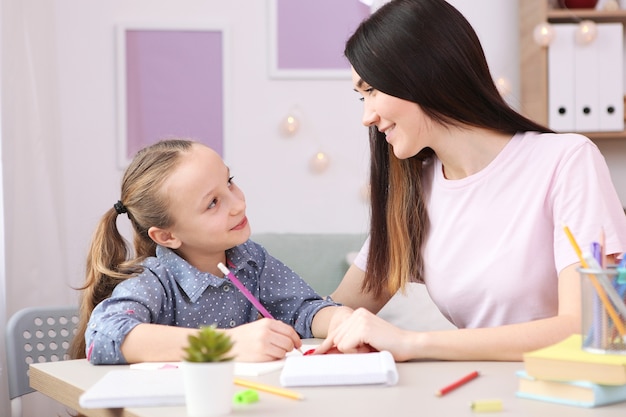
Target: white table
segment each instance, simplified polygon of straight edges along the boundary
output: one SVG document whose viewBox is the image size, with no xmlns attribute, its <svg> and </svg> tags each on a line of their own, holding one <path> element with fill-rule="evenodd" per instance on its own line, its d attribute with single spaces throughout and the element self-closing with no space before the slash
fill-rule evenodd
<svg viewBox="0 0 626 417">
<path fill-rule="evenodd" d="M 392 417 L 415 416 L 443 416 L 458 417 L 480 415 L 471 411 L 469 405 L 472 401 L 493 398 L 502 400 L 504 408 L 500 413 L 482 413 L 487 415 L 548 417 L 565 416 L 626 417 L 626 403 L 591 409 L 568 406 L 518 398 L 514 395 L 518 382 L 514 373 L 524 365 L 519 362 L 424 362 L 398 363 L 399 383 L 392 387 L 372 386 L 295 388 L 306 396 L 305 400 L 298 401 L 259 391 L 260 402 L 245 406 L 237 406 L 232 414 L 241 416 L 304 417 L 333 416 L 350 417 L 387 416 Z M 31 386 L 51 398 L 90 417 L 109 416 L 154 417 L 186 417 L 185 407 L 154 407 L 119 409 L 79 409 L 78 399 L 81 394 L 107 372 L 114 369 L 125 369 L 129 366 L 93 366 L 84 359 L 31 365 L 30 376 Z M 458 389 L 442 397 L 435 397 L 434 392 L 474 370 L 480 371 L 481 376 Z M 280 370 L 258 377 L 246 377 L 249 379 L 279 386 Z M 233 385 L 233 393 L 243 388 Z"/>
</svg>

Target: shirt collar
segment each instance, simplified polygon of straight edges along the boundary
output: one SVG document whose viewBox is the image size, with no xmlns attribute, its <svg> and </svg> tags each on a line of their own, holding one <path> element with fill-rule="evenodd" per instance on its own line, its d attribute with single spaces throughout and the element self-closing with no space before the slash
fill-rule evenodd
<svg viewBox="0 0 626 417">
<path fill-rule="evenodd" d="M 156 256 L 160 262 L 165 266 L 174 279 L 180 286 L 181 290 L 187 295 L 192 302 L 196 302 L 209 286 L 218 287 L 227 281 L 223 277 L 218 277 L 210 273 L 201 271 L 182 258 L 175 252 L 168 248 L 157 245 Z"/>
<path fill-rule="evenodd" d="M 226 250 L 226 254 L 227 266 L 235 272 L 248 268 L 252 265 L 256 265 L 255 256 L 250 252 L 254 248 L 248 244 L 249 241 L 241 245 L 236 246 L 230 249 Z"/>
</svg>

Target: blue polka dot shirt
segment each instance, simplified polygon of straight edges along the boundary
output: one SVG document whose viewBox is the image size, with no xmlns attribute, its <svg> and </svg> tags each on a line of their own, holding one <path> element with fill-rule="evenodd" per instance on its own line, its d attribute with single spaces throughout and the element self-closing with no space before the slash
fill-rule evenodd
<svg viewBox="0 0 626 417">
<path fill-rule="evenodd" d="M 87 359 L 94 364 L 122 364 L 127 363 L 121 352 L 121 345 L 127 334 L 137 325 L 143 323 L 152 323 L 191 328 L 215 324 L 220 328 L 231 328 L 257 320 L 260 314 L 241 292 L 228 280 L 197 269 L 168 248 L 157 246 L 156 257 L 147 258 L 143 263 L 143 273 L 118 283 L 110 297 L 96 306 L 91 315 L 85 334 Z M 231 270 L 242 283 L 276 319 L 292 325 L 301 338 L 312 338 L 311 326 L 314 315 L 323 307 L 338 305 L 323 299 L 298 275 L 281 262 L 270 255 L 261 245 L 250 240 L 225 252 Z"/>
</svg>

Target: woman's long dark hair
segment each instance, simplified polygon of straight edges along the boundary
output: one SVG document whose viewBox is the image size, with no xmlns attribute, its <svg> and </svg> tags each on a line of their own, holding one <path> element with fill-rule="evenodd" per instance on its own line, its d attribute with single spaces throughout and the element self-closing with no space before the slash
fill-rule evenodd
<svg viewBox="0 0 626 417">
<path fill-rule="evenodd" d="M 509 106 L 501 96 L 494 83 L 480 42 L 473 28 L 460 12 L 444 0 L 392 0 L 362 22 L 346 44 L 345 55 L 358 75 L 370 86 L 386 94 L 417 103 L 423 112 L 435 122 L 445 126 L 474 126 L 512 135 L 520 131 L 536 131 L 547 132 L 551 130 L 523 116 Z M 428 229 L 428 215 L 424 201 L 421 178 L 423 164 L 432 154 L 432 150 L 427 148 L 414 157 L 402 160 L 395 157 L 383 135 L 373 125 L 370 129 L 371 164 L 370 169 L 371 203 L 370 248 L 363 289 L 379 297 L 383 292 L 392 294 L 412 279 L 422 282 L 424 269 L 422 248 Z"/>
</svg>

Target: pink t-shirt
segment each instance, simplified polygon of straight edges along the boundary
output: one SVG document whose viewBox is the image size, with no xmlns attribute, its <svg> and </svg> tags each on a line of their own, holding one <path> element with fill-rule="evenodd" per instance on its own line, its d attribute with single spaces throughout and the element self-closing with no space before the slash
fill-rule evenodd
<svg viewBox="0 0 626 417">
<path fill-rule="evenodd" d="M 425 244 L 425 282 L 432 299 L 444 315 L 459 328 L 489 327 L 535 320 L 556 315 L 558 306 L 558 272 L 579 260 L 562 228 L 567 225 L 583 250 L 587 250 L 591 242 L 598 240 L 604 230 L 607 254 L 626 252 L 626 217 L 613 185 L 605 160 L 593 142 L 579 134 L 543 134 L 529 132 L 515 135 L 506 146 L 488 166 L 474 175 L 458 180 L 445 180 L 441 162 L 435 158 L 425 169 L 424 184 L 431 229 Z M 369 238 L 355 260 L 355 265 L 365 271 Z"/>
</svg>

